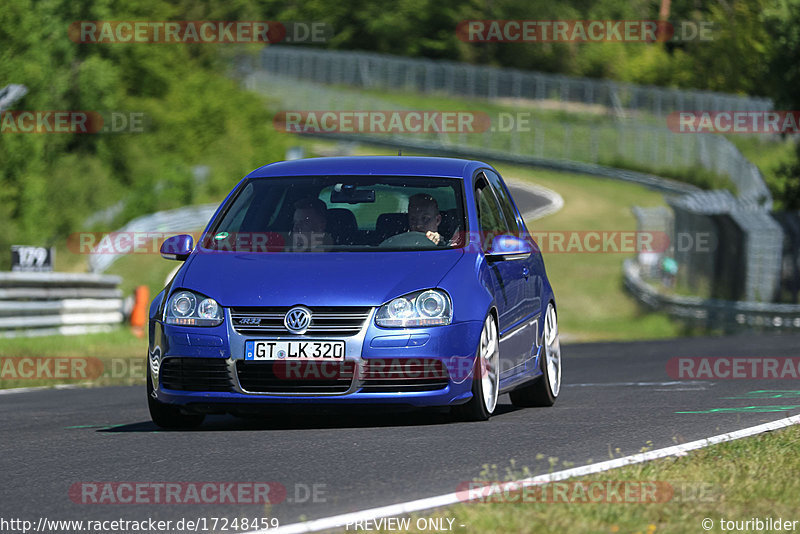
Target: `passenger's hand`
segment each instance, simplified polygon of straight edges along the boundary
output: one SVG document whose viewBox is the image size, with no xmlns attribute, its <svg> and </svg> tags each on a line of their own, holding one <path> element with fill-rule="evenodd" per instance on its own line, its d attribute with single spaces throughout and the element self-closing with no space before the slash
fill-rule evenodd
<svg viewBox="0 0 800 534">
<path fill-rule="evenodd" d="M 439 233 L 431 231 L 427 231 L 426 233 L 426 237 L 433 242 L 433 243 L 438 245 L 441 239 L 441 237 Z"/>
</svg>

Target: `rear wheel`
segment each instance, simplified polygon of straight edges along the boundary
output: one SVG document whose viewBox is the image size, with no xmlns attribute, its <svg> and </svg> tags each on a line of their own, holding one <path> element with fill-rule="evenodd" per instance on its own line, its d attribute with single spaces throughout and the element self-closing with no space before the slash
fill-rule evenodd
<svg viewBox="0 0 800 534">
<path fill-rule="evenodd" d="M 159 402 L 153 395 L 153 388 L 150 370 L 147 370 L 147 392 L 148 406 L 152 421 L 159 427 L 167 429 L 184 429 L 198 427 L 203 421 L 205 416 L 201 414 L 183 414 L 178 407 Z"/>
<path fill-rule="evenodd" d="M 454 407 L 454 412 L 457 417 L 463 420 L 474 421 L 483 421 L 488 419 L 495 410 L 499 393 L 499 349 L 497 325 L 491 314 L 485 320 L 476 356 L 472 382 L 472 398 L 465 404 Z"/>
<path fill-rule="evenodd" d="M 555 402 L 560 391 L 561 375 L 561 353 L 556 311 L 553 304 L 549 302 L 545 316 L 543 340 L 544 352 L 541 362 L 542 376 L 529 385 L 511 392 L 510 396 L 513 404 L 519 407 L 529 407 L 552 406 Z"/>
</svg>

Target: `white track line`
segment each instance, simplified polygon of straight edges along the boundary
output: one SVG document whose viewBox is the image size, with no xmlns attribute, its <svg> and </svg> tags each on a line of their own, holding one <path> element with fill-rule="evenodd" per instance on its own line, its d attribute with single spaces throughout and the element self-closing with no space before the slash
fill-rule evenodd
<svg viewBox="0 0 800 534">
<path fill-rule="evenodd" d="M 545 205 L 535 209 L 523 212 L 522 217 L 527 220 L 534 220 L 539 219 L 556 212 L 562 209 L 564 205 L 564 201 L 560 194 L 550 189 L 537 185 L 526 182 L 509 179 L 508 185 L 519 189 L 523 189 L 536 195 L 547 199 L 548 203 Z"/>
<path fill-rule="evenodd" d="M 630 386 L 641 387 L 664 386 L 687 386 L 696 385 L 700 386 L 709 384 L 713 385 L 713 382 L 703 381 L 682 380 L 680 381 L 656 382 L 622 382 L 600 383 L 587 383 L 561 384 L 565 387 L 626 387 Z"/>
<path fill-rule="evenodd" d="M 783 428 L 800 423 L 800 414 L 794 416 L 755 426 L 687 443 L 606 461 L 524 479 L 480 488 L 479 493 L 481 498 L 497 493 L 566 479 L 598 473 L 624 466 L 672 456 L 685 456 L 687 452 L 720 443 L 740 439 Z M 452 505 L 464 502 L 464 492 L 459 492 L 349 513 L 279 527 L 275 529 L 252 531 L 251 534 L 288 534 L 312 532 L 342 528 L 349 523 L 371 519 L 403 515 Z"/>
<path fill-rule="evenodd" d="M 85 382 L 81 384 L 62 384 L 51 386 L 47 386 L 25 387 L 16 388 L 0 389 L 0 395 L 5 395 L 19 393 L 23 393 L 39 391 L 46 390 L 59 389 L 74 389 L 86 384 Z"/>
</svg>

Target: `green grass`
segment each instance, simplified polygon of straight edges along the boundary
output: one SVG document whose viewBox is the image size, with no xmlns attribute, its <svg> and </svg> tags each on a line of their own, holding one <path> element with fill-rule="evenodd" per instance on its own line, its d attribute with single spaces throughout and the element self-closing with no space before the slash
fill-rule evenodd
<svg viewBox="0 0 800 534">
<path fill-rule="evenodd" d="M 725 532 L 720 526 L 720 519 L 741 521 L 759 518 L 799 520 L 797 497 L 800 491 L 800 479 L 796 475 L 800 470 L 800 425 L 781 430 L 708 447 L 677 458 L 670 458 L 629 466 L 574 480 L 597 481 L 642 481 L 666 483 L 674 490 L 671 498 L 642 503 L 544 502 L 530 496 L 526 502 L 482 502 L 458 505 L 432 512 L 412 515 L 411 526 L 421 517 L 441 517 L 454 519 L 455 532 L 507 533 L 566 532 L 619 533 L 671 533 L 706 532 L 700 523 L 706 518 L 713 520 L 713 527 L 707 532 Z M 484 480 L 504 480 L 508 478 L 492 478 L 490 473 Z M 523 473 L 510 473 L 515 479 Z"/>
<path fill-rule="evenodd" d="M 794 148 L 795 144 L 792 138 L 788 137 L 784 139 L 764 139 L 764 136 L 752 135 L 728 135 L 727 137 L 742 153 L 746 158 L 757 166 L 766 177 L 774 176 L 774 172 L 781 164 L 794 162 Z"/>
<path fill-rule="evenodd" d="M 370 90 L 359 90 L 367 95 L 385 99 L 409 108 L 420 109 L 433 109 L 449 111 L 465 110 L 480 111 L 493 115 L 503 112 L 531 111 L 536 119 L 548 122 L 566 122 L 574 125 L 597 124 L 605 124 L 613 117 L 612 110 L 598 106 L 585 106 L 568 104 L 558 109 L 548 109 L 540 102 L 528 100 L 516 100 L 512 98 L 491 100 L 462 97 L 440 93 L 424 94 L 414 92 L 402 91 Z M 653 116 L 641 121 L 653 125 L 659 124 L 659 120 Z M 340 90 L 354 90 L 350 87 L 336 87 Z M 553 103 L 557 108 L 559 103 L 554 100 L 546 103 Z"/>
<path fill-rule="evenodd" d="M 14 338 L 0 340 L 0 389 L 23 387 L 52 386 L 60 384 L 90 384 L 94 386 L 144 384 L 147 343 L 146 339 L 135 336 L 128 327 L 122 326 L 111 332 L 71 336 L 49 336 L 29 338 Z M 19 373 L 27 371 L 28 367 L 20 367 L 20 358 L 81 358 L 87 369 L 98 370 L 86 372 L 92 380 L 83 380 L 80 375 L 68 379 L 48 378 L 14 378 Z M 38 376 L 44 376 L 41 371 Z"/>
<path fill-rule="evenodd" d="M 675 337 L 681 333 L 680 324 L 670 320 L 666 314 L 644 311 L 623 287 L 622 263 L 629 255 L 621 253 L 549 253 L 545 249 L 544 256 L 546 270 L 556 295 L 561 330 L 572 339 L 581 341 L 646 339 Z M 498 164 L 497 168 L 508 179 L 521 179 L 556 190 L 564 199 L 564 206 L 562 210 L 539 221 L 532 221 L 528 225 L 530 231 L 594 230 L 625 231 L 636 231 L 636 222 L 630 210 L 632 206 L 658 206 L 664 204 L 662 195 L 635 185 L 577 175 L 503 166 Z"/>
</svg>

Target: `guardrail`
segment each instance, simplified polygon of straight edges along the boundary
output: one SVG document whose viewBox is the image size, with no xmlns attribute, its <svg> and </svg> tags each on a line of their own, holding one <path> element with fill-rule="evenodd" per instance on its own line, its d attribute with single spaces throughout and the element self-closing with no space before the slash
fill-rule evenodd
<svg viewBox="0 0 800 534">
<path fill-rule="evenodd" d="M 7 272 L 0 274 L 0 338 L 79 334 L 108 331 L 123 321 L 121 290 L 117 288 L 122 278 L 117 276 L 75 273 L 41 273 Z"/>
<path fill-rule="evenodd" d="M 205 204 L 201 205 L 188 206 L 171 210 L 162 211 L 142 216 L 132 220 L 113 233 L 135 233 L 150 234 L 154 233 L 177 234 L 204 228 L 217 208 L 218 204 Z M 97 246 L 91 252 L 88 260 L 90 272 L 101 273 L 108 269 L 117 259 L 126 254 L 116 250 L 112 242 L 113 237 L 107 235 L 101 239 Z M 104 252 L 110 250 L 115 252 Z"/>
<path fill-rule="evenodd" d="M 551 100 L 646 113 L 660 118 L 674 111 L 703 110 L 768 111 L 774 109 L 771 99 L 749 97 L 709 91 L 676 89 L 569 76 L 440 60 L 420 59 L 373 53 L 308 49 L 290 46 L 270 46 L 263 49 L 260 59 L 260 67 L 269 72 L 325 84 L 346 85 L 368 88 L 393 89 L 399 88 L 426 93 L 440 93 L 477 98 L 506 98 L 532 100 Z"/>
<path fill-rule="evenodd" d="M 687 172 L 696 168 L 703 168 L 721 177 L 728 177 L 742 201 L 768 209 L 772 207 L 772 196 L 759 170 L 725 136 L 709 134 L 680 134 L 669 130 L 663 117 L 665 107 L 658 105 L 648 119 L 635 114 L 623 121 L 607 119 L 576 123 L 557 120 L 532 120 L 529 127 L 500 131 L 487 130 L 482 133 L 422 134 L 361 134 L 379 142 L 388 138 L 399 148 L 409 138 L 438 149 L 463 148 L 471 150 L 484 147 L 511 158 L 531 156 L 557 166 L 563 161 L 581 162 L 608 168 L 671 169 L 675 172 Z M 267 94 L 284 109 L 309 110 L 385 110 L 402 108 L 391 101 L 391 94 L 380 97 L 365 95 L 347 88 L 377 87 L 389 89 L 405 88 L 422 92 L 435 91 L 449 95 L 488 99 L 509 97 L 503 101 L 511 109 L 531 111 L 523 105 L 525 99 L 545 99 L 565 104 L 572 102 L 571 91 L 546 91 L 539 95 L 536 79 L 549 79 L 552 75 L 465 64 L 455 64 L 339 51 L 314 51 L 293 49 L 286 47 L 270 47 L 262 52 L 259 65 L 240 61 L 239 69 L 247 87 Z M 418 80 L 422 74 L 440 68 L 477 72 L 476 77 L 485 78 L 519 75 L 523 81 L 516 85 L 523 90 L 533 90 L 538 96 L 497 94 L 490 91 L 464 92 L 457 85 L 416 83 L 404 85 L 381 69 L 375 58 L 379 58 L 387 65 L 408 65 L 408 72 L 418 72 L 411 79 Z M 662 91 L 679 94 L 670 110 L 772 110 L 771 100 L 696 91 L 669 90 L 627 84 L 630 94 L 658 94 Z M 645 101 L 645 97 L 631 97 L 632 108 Z M 610 101 L 602 100 L 591 103 L 613 109 Z M 605 81 L 590 81 L 601 86 L 618 84 Z M 499 83 L 498 87 L 512 87 L 506 83 Z M 414 67 L 420 62 L 428 68 Z"/>
<path fill-rule="evenodd" d="M 682 194 L 700 191 L 696 186 L 646 173 L 617 168 L 600 164 L 597 157 L 590 157 L 591 147 L 600 144 L 596 140 L 607 134 L 612 137 L 626 131 L 621 124 L 604 128 L 595 126 L 571 127 L 548 139 L 546 147 L 544 140 L 548 132 L 538 128 L 532 133 L 511 132 L 507 134 L 513 138 L 503 137 L 490 131 L 478 134 L 449 134 L 433 133 L 423 134 L 305 133 L 301 135 L 314 136 L 330 140 L 353 141 L 457 157 L 492 159 L 515 164 L 523 164 L 561 171 L 582 173 L 636 183 L 665 193 Z M 354 95 L 334 88 L 278 77 L 270 77 L 254 72 L 244 81 L 249 89 L 262 92 L 289 108 L 302 108 L 305 102 L 310 109 L 373 109 L 381 110 L 406 108 L 380 98 Z M 685 154 L 698 146 L 691 143 L 689 137 L 683 136 L 684 149 L 672 151 L 660 149 L 646 154 L 640 154 L 642 161 L 660 154 L 672 154 L 676 158 L 682 155 L 688 159 L 701 160 L 700 153 Z M 630 138 L 646 139 L 655 130 L 645 125 Z M 583 140 L 561 144 L 569 147 L 560 153 L 552 149 L 565 139 L 569 140 L 574 133 Z M 615 140 L 609 143 L 635 155 L 634 143 L 629 145 Z M 659 131 L 659 142 L 652 145 L 667 143 Z M 668 138 L 679 138 L 677 134 L 667 133 Z"/>
<path fill-rule="evenodd" d="M 29 92 L 26 86 L 18 84 L 10 84 L 1 89 L 0 90 L 0 111 L 8 108 L 17 101 L 23 97 Z"/>
<path fill-rule="evenodd" d="M 727 333 L 743 330 L 761 329 L 774 331 L 785 330 L 800 330 L 800 305 L 764 303 L 745 301 L 729 301 L 688 296 L 664 294 L 642 279 L 639 264 L 633 259 L 626 259 L 623 266 L 624 282 L 627 289 L 641 302 L 651 308 L 664 311 L 671 315 L 712 330 L 722 330 Z"/>
</svg>

